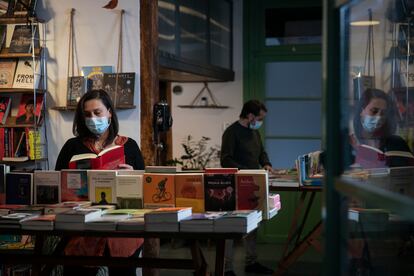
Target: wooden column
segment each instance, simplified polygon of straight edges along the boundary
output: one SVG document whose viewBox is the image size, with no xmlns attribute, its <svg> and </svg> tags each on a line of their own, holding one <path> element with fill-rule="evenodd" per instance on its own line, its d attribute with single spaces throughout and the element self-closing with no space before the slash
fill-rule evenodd
<svg viewBox="0 0 414 276">
<path fill-rule="evenodd" d="M 141 110 L 141 149 L 144 159 L 146 165 L 155 165 L 156 151 L 153 139 L 153 129 L 152 124 L 153 116 L 152 112 L 153 106 L 158 100 L 159 89 L 158 76 L 158 1 L 150 0 L 140 0 L 140 32 L 141 50 L 140 54 L 141 72 L 141 102 L 140 106 Z M 153 238 L 145 238 L 143 253 L 144 257 L 154 257 L 159 256 L 159 239 Z M 143 275 L 159 275 L 159 269 L 143 268 Z"/>
<path fill-rule="evenodd" d="M 159 90 L 158 73 L 159 75 L 158 64 L 158 1 L 148 0 L 140 0 L 140 28 L 141 50 L 140 54 L 141 70 L 141 149 L 144 159 L 146 165 L 155 165 L 156 155 L 156 150 L 153 139 L 153 129 L 152 124 L 153 116 L 152 112 L 153 106 L 158 100 Z"/>
</svg>

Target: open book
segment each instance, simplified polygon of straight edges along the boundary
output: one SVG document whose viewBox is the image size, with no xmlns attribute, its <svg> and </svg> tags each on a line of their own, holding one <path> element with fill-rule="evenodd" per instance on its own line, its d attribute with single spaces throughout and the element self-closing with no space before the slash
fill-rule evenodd
<svg viewBox="0 0 414 276">
<path fill-rule="evenodd" d="M 412 153 L 407 151 L 388 151 L 384 152 L 379 149 L 365 144 L 362 144 L 357 147 L 356 152 L 356 157 L 355 162 L 364 168 L 379 168 L 384 167 L 407 166 L 414 166 L 414 157 Z"/>
<path fill-rule="evenodd" d="M 98 154 L 91 153 L 79 154 L 72 157 L 69 163 L 69 169 L 104 169 L 106 170 L 117 169 L 119 164 L 124 164 L 125 160 L 124 147 L 117 145 L 106 149 L 102 151 Z"/>
</svg>

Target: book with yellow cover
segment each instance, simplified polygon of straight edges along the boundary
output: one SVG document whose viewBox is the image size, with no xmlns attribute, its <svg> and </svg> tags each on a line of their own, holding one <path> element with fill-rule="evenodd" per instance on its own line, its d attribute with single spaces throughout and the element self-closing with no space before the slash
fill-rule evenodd
<svg viewBox="0 0 414 276">
<path fill-rule="evenodd" d="M 184 173 L 182 174 L 176 174 L 175 179 L 176 207 L 193 207 L 193 212 L 200 213 L 204 212 L 204 188 L 203 173 Z"/>
</svg>

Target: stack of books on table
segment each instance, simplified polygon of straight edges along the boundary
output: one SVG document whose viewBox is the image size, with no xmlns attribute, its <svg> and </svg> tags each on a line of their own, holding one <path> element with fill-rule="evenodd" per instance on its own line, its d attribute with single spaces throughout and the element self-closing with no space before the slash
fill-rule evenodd
<svg viewBox="0 0 414 276">
<path fill-rule="evenodd" d="M 22 229 L 31 230 L 53 230 L 54 228 L 55 219 L 56 215 L 54 214 L 49 214 L 47 215 L 43 215 L 30 218 L 26 219 L 21 222 L 21 227 Z"/>
<path fill-rule="evenodd" d="M 214 224 L 214 232 L 229 233 L 231 232 L 236 233 L 248 233 L 257 228 L 259 223 L 262 219 L 262 212 L 257 210 L 238 210 L 234 211 L 229 211 L 223 216 L 217 219 Z"/>
<path fill-rule="evenodd" d="M 20 229 L 21 227 L 21 222 L 27 219 L 38 216 L 38 215 L 33 214 L 29 213 L 11 213 L 11 214 L 0 216 L 0 228 L 7 228 Z"/>
<path fill-rule="evenodd" d="M 145 225 L 145 230 L 153 232 L 179 232 L 179 222 L 191 216 L 192 214 L 192 207 L 166 207 L 164 208 L 159 208 L 155 210 L 144 215 Z"/>
<path fill-rule="evenodd" d="M 299 187 L 299 180 L 298 173 L 296 169 L 285 169 L 281 170 L 275 170 L 275 173 L 269 175 L 269 185 L 275 187 Z"/>
<path fill-rule="evenodd" d="M 154 210 L 152 209 L 134 209 L 130 216 L 127 218 L 123 220 L 118 221 L 117 224 L 117 230 L 122 231 L 144 231 L 145 227 L 145 222 L 144 218 L 145 214 L 150 212 Z M 119 210 L 114 210 L 114 212 L 118 211 Z"/>
<path fill-rule="evenodd" d="M 215 221 L 226 214 L 228 212 L 218 212 L 220 211 L 215 212 L 211 211 L 212 212 L 200 213 L 195 213 L 186 219 L 180 221 L 180 232 L 214 232 L 214 225 Z"/>
<path fill-rule="evenodd" d="M 269 219 L 270 219 L 277 215 L 279 210 L 281 209 L 281 205 L 280 196 L 279 194 L 269 194 L 268 198 L 269 214 Z"/>
<path fill-rule="evenodd" d="M 0 216 L 3 216 L 8 214 L 12 212 L 12 210 L 18 209 L 26 206 L 24 205 L 14 205 L 7 204 L 3 205 L 0 205 Z"/>
<path fill-rule="evenodd" d="M 67 230 L 85 230 L 85 223 L 86 223 L 101 216 L 102 212 L 100 209 L 95 209 L 77 208 L 75 209 L 69 210 L 65 212 L 59 213 L 56 215 L 55 226 L 56 229 Z"/>
<path fill-rule="evenodd" d="M 144 223 L 143 212 L 138 209 L 113 209 L 111 210 L 107 210 L 102 213 L 102 216 L 91 220 L 87 222 L 85 226 L 85 230 L 106 231 L 114 231 L 118 229 L 118 223 L 133 217 L 136 213 L 137 214 L 141 215 L 142 221 L 142 228 L 143 230 Z"/>
<path fill-rule="evenodd" d="M 389 219 L 389 213 L 387 210 L 381 209 L 359 208 L 355 207 L 348 210 L 348 219 L 351 221 L 359 223 L 357 224 L 351 224 L 350 227 L 351 230 L 358 231 L 362 230 L 366 232 L 370 232 L 385 231 L 388 225 Z"/>
<path fill-rule="evenodd" d="M 76 208 L 83 208 L 87 207 L 91 205 L 91 202 L 89 201 L 67 201 L 61 203 L 50 205 L 45 207 L 44 213 L 47 214 L 55 214 L 62 213 L 67 211 L 72 210 Z"/>
</svg>

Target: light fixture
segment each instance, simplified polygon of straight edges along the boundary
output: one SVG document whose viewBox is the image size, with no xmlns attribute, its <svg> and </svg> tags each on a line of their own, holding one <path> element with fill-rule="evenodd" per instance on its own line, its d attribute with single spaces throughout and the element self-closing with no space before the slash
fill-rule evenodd
<svg viewBox="0 0 414 276">
<path fill-rule="evenodd" d="M 357 27 L 370 26 L 379 25 L 380 23 L 381 22 L 376 20 L 372 20 L 370 21 L 354 21 L 349 24 L 352 26 L 359 26 Z"/>
</svg>

